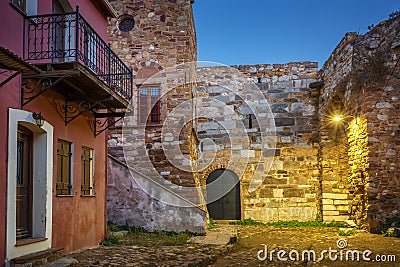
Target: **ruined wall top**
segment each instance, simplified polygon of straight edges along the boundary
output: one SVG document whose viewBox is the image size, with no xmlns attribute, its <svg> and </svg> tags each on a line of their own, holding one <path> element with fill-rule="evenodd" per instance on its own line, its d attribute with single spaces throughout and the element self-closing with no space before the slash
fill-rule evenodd
<svg viewBox="0 0 400 267">
<path fill-rule="evenodd" d="M 350 81 L 349 86 L 351 85 L 350 74 L 354 74 L 355 69 L 359 72 L 363 70 L 372 73 L 374 70 L 368 70 L 367 65 L 371 65 L 367 61 L 376 60 L 382 60 L 382 63 L 388 67 L 393 66 L 397 58 L 396 54 L 393 49 L 400 44 L 400 16 L 396 17 L 382 22 L 363 35 L 353 32 L 348 32 L 334 50 L 319 72 L 320 80 L 324 80 L 324 88 L 321 94 L 321 104 L 323 104 L 333 96 L 339 93 L 338 90 L 345 90 L 338 85 L 346 79 Z M 381 59 L 377 58 L 382 55 Z"/>
<path fill-rule="evenodd" d="M 135 74 L 144 67 L 154 67 L 161 70 L 178 64 L 192 62 L 197 60 L 197 42 L 191 0 L 157 0 L 149 1 L 116 0 L 110 1 L 114 8 L 119 14 L 118 18 L 109 20 L 109 38 L 112 48 L 125 63 L 133 69 Z"/>
</svg>

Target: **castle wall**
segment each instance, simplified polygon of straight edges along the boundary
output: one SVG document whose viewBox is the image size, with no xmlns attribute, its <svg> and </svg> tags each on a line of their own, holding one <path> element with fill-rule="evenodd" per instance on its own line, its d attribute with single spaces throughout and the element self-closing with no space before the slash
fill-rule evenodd
<svg viewBox="0 0 400 267">
<path fill-rule="evenodd" d="M 352 219 L 358 224 L 375 228 L 387 218 L 399 215 L 398 195 L 400 190 L 397 156 L 399 152 L 399 64 L 399 18 L 383 22 L 364 35 L 348 32 L 319 72 L 316 62 L 301 62 L 282 64 L 244 65 L 229 67 L 218 66 L 197 68 L 197 64 L 186 64 L 197 60 L 196 36 L 191 7 L 192 1 L 187 0 L 129 1 L 111 1 L 121 17 L 110 20 L 109 35 L 112 47 L 135 72 L 135 91 L 133 101 L 133 116 L 129 116 L 109 133 L 109 152 L 113 158 L 109 176 L 108 214 L 114 221 L 122 218 L 130 224 L 151 229 L 164 226 L 169 229 L 185 230 L 173 217 L 184 216 L 187 224 L 195 222 L 196 228 L 203 219 L 205 231 L 207 190 L 206 185 L 208 175 L 218 169 L 230 169 L 240 178 L 241 217 L 264 221 L 322 219 L 327 222 Z M 161 123 L 141 125 L 138 121 L 139 107 L 137 88 L 147 86 L 159 86 L 161 93 L 160 99 Z M 162 192 L 147 188 L 136 177 L 137 189 L 127 193 L 122 185 L 131 184 L 136 172 L 169 189 Z M 120 25 L 127 18 L 134 20 L 135 24 L 131 31 L 121 31 Z M 164 214 L 170 208 L 174 216 L 157 217 L 157 224 L 153 223 L 156 213 Z M 184 202 L 189 204 L 189 212 L 175 208 Z M 332 117 L 339 114 L 345 115 L 343 120 L 333 123 Z M 121 163 L 133 167 L 134 171 L 126 168 L 123 173 L 119 170 Z M 141 210 L 145 210 L 147 215 L 140 219 L 134 219 Z M 153 203 L 143 196 L 152 191 Z M 133 201 L 121 201 L 122 194 Z"/>
<path fill-rule="evenodd" d="M 343 105 L 341 110 L 348 118 L 343 122 L 345 146 L 341 145 L 341 149 L 346 153 L 348 160 L 330 167 L 341 170 L 341 175 L 333 179 L 338 185 L 335 193 L 348 194 L 346 199 L 350 202 L 349 214 L 352 219 L 359 224 L 374 230 L 388 218 L 399 216 L 399 205 L 397 197 L 399 193 L 399 169 L 397 157 L 399 153 L 399 107 L 398 103 L 399 93 L 399 41 L 400 19 L 397 17 L 380 23 L 369 32 L 364 35 L 358 35 L 354 33 L 347 34 L 320 71 L 324 85 L 321 91 L 319 116 L 325 116 L 332 107 L 332 97 L 339 98 Z M 324 158 L 331 159 L 328 139 L 321 139 L 321 145 Z M 329 196 L 333 199 L 338 199 L 339 194 Z"/>
<path fill-rule="evenodd" d="M 187 231 L 187 222 L 181 225 L 179 216 L 158 216 L 170 210 L 179 210 L 180 200 L 185 199 L 184 203 L 197 211 L 193 216 L 204 217 L 204 212 L 201 208 L 201 202 L 196 187 L 197 183 L 191 169 L 190 146 L 192 124 L 191 119 L 192 107 L 184 103 L 192 98 L 193 91 L 193 75 L 197 58 L 197 46 L 192 9 L 191 0 L 126 1 L 110 1 L 120 16 L 116 19 L 111 19 L 109 25 L 109 37 L 112 47 L 117 53 L 134 71 L 134 96 L 132 100 L 133 114 L 125 117 L 124 124 L 119 124 L 110 131 L 108 146 L 110 155 L 134 169 L 136 173 L 128 170 L 128 176 L 114 168 L 110 168 L 108 179 L 108 217 L 113 220 L 121 216 L 132 225 L 153 228 L 153 222 L 157 220 L 158 230 L 174 229 L 178 231 Z M 140 88 L 159 88 L 159 97 L 151 97 L 151 106 L 159 101 L 159 120 L 150 119 L 143 123 L 138 120 L 143 112 L 139 104 Z M 137 220 L 136 211 L 145 205 L 140 199 L 149 193 L 154 202 L 145 220 Z M 153 190 L 152 185 L 140 182 L 137 172 L 169 190 Z M 132 180 L 142 188 L 142 193 L 138 193 L 139 189 L 128 193 L 120 184 L 129 185 Z M 124 31 L 123 25 L 127 19 L 134 22 L 134 27 L 129 31 Z M 137 199 L 137 201 L 120 201 L 121 194 L 126 195 L 127 199 Z M 205 232 L 205 218 L 202 229 L 196 228 L 198 232 Z M 187 207 L 182 207 L 182 217 L 186 212 Z M 178 194 L 180 198 L 175 198 L 173 194 Z"/>
<path fill-rule="evenodd" d="M 310 62 L 299 63 L 254 65 L 203 68 L 198 71 L 199 81 L 207 80 L 198 89 L 198 96 L 203 97 L 198 105 L 200 117 L 206 117 L 198 121 L 198 133 L 201 158 L 204 169 L 200 170 L 201 183 L 204 185 L 209 174 L 216 169 L 229 169 L 235 172 L 240 179 L 241 191 L 242 218 L 248 218 L 264 221 L 293 220 L 307 221 L 316 219 L 318 211 L 318 192 L 319 188 L 318 175 L 318 144 L 314 138 L 316 134 L 316 124 L 315 120 L 317 99 L 312 93 L 309 84 L 315 81 L 318 69 L 317 64 Z M 255 116 L 250 123 L 249 116 Z"/>
</svg>

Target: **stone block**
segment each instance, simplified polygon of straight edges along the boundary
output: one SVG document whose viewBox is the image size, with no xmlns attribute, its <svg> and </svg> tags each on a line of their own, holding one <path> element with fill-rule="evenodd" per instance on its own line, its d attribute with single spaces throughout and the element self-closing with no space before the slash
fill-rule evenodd
<svg viewBox="0 0 400 267">
<path fill-rule="evenodd" d="M 208 86 L 207 88 L 209 93 L 215 93 L 222 94 L 220 93 L 230 92 L 231 89 L 229 87 L 221 86 Z"/>
<path fill-rule="evenodd" d="M 294 188 L 289 188 L 285 189 L 283 194 L 284 194 L 285 197 L 304 197 L 304 192 L 305 191 Z"/>
<path fill-rule="evenodd" d="M 295 102 L 296 103 L 292 103 L 291 107 L 291 111 L 293 112 L 302 111 L 304 110 L 304 105 L 303 103 Z"/>
<path fill-rule="evenodd" d="M 348 199 L 348 195 L 346 194 L 342 194 L 336 193 L 338 194 L 332 193 L 322 193 L 322 197 L 325 199 L 331 199 L 342 200 L 346 200 Z"/>
<path fill-rule="evenodd" d="M 274 198 L 283 198 L 283 189 L 273 189 L 273 194 Z"/>
<path fill-rule="evenodd" d="M 307 199 L 306 198 L 296 197 L 291 197 L 289 200 L 290 202 L 298 204 L 296 203 L 303 203 L 307 202 Z"/>
<path fill-rule="evenodd" d="M 275 94 L 273 97 L 273 98 L 278 99 L 286 99 L 290 96 L 289 95 L 288 93 L 283 93 L 281 94 Z"/>
<path fill-rule="evenodd" d="M 281 142 L 284 143 L 291 143 L 292 139 L 290 136 L 282 136 L 280 139 Z"/>
<path fill-rule="evenodd" d="M 383 121 L 388 119 L 388 116 L 384 114 L 378 114 L 377 117 L 378 120 Z"/>
<path fill-rule="evenodd" d="M 295 124 L 295 119 L 293 118 L 275 118 L 275 124 L 277 127 L 282 126 L 294 126 Z"/>
<path fill-rule="evenodd" d="M 270 198 L 274 197 L 274 193 L 272 189 L 263 189 L 261 190 L 260 191 L 260 198 Z"/>
<path fill-rule="evenodd" d="M 218 96 L 214 98 L 216 101 L 220 101 L 224 103 L 226 103 L 230 101 L 229 96 Z"/>
<path fill-rule="evenodd" d="M 283 162 L 281 161 L 273 161 L 271 166 L 271 170 L 282 170 L 283 168 Z"/>
<path fill-rule="evenodd" d="M 387 102 L 380 102 L 376 104 L 376 108 L 381 109 L 385 108 L 390 109 L 394 108 L 393 107 L 393 105 Z"/>
<path fill-rule="evenodd" d="M 234 121 L 225 121 L 221 123 L 221 124 L 224 129 L 228 129 L 229 130 L 237 128 L 236 122 Z"/>
<path fill-rule="evenodd" d="M 241 153 L 241 157 L 246 158 L 251 157 L 255 157 L 255 151 L 253 150 L 242 150 Z"/>
<path fill-rule="evenodd" d="M 349 205 L 349 201 L 347 200 L 333 200 L 335 206 L 336 205 Z"/>
<path fill-rule="evenodd" d="M 324 213 L 323 216 L 323 221 L 328 223 L 333 221 L 338 222 L 344 222 L 344 221 L 349 219 L 349 216 L 340 216 L 328 215 Z"/>
<path fill-rule="evenodd" d="M 174 141 L 174 136 L 172 135 L 168 135 L 164 136 L 164 141 L 166 142 L 170 142 Z"/>
<path fill-rule="evenodd" d="M 335 211 L 337 210 L 335 206 L 333 205 L 327 205 L 323 204 L 323 207 L 322 207 L 325 213 L 325 211 Z"/>
<path fill-rule="evenodd" d="M 322 204 L 325 205 L 333 205 L 334 203 L 335 202 L 331 199 L 322 199 Z"/>
<path fill-rule="evenodd" d="M 323 213 L 324 217 L 325 215 L 328 216 L 334 216 L 339 215 L 339 211 L 333 210 L 324 210 Z"/>
<path fill-rule="evenodd" d="M 278 103 L 276 104 L 271 104 L 270 107 L 272 112 L 275 113 L 285 113 L 289 112 L 289 108 L 287 103 Z"/>
<path fill-rule="evenodd" d="M 341 211 L 348 211 L 349 210 L 349 206 L 345 205 L 336 205 L 335 208 L 336 206 L 336 210 Z"/>
</svg>

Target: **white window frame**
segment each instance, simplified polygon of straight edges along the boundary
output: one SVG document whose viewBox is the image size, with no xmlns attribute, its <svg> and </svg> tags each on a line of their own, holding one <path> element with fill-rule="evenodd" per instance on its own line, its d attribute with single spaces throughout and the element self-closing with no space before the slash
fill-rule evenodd
<svg viewBox="0 0 400 267">
<path fill-rule="evenodd" d="M 16 2 L 19 2 L 15 0 L 10 0 L 11 4 L 17 8 L 26 15 L 29 16 L 35 16 L 39 13 L 37 13 L 38 7 L 38 0 L 25 0 L 24 3 L 21 3 L 25 6 L 22 6 Z"/>
</svg>

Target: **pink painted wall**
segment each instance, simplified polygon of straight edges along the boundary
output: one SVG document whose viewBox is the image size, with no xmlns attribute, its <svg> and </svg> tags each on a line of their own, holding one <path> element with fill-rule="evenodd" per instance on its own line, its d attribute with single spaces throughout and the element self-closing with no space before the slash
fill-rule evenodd
<svg viewBox="0 0 400 267">
<path fill-rule="evenodd" d="M 0 87 L 0 156 L 0 266 L 3 266 L 5 258 L 6 236 L 6 223 L 7 219 L 6 217 L 7 195 L 6 189 L 7 187 L 7 155 L 8 147 L 7 149 L 8 133 L 8 108 L 13 107 L 18 108 L 19 104 L 19 90 L 18 90 L 21 86 L 19 77 L 15 78 L 4 87 Z M 7 75 L 0 75 L 0 81 L 2 81 L 9 76 Z"/>
<path fill-rule="evenodd" d="M 101 241 L 105 234 L 106 168 L 106 151 L 105 146 L 106 142 L 104 133 L 94 138 L 93 132 L 84 117 L 80 117 L 65 126 L 62 115 L 57 113 L 50 103 L 47 97 L 53 97 L 58 95 L 53 91 L 48 91 L 40 97 L 27 106 L 25 110 L 36 111 L 41 111 L 46 120 L 54 127 L 53 188 L 53 233 L 52 247 L 57 248 L 64 248 L 64 252 L 67 253 L 98 245 Z M 57 139 L 61 139 L 74 143 L 74 148 L 73 155 L 74 159 L 73 166 L 73 196 L 56 196 L 57 154 Z M 81 180 L 81 157 L 82 145 L 94 149 L 95 157 L 95 196 L 80 196 Z"/>
<path fill-rule="evenodd" d="M 71 0 L 69 1 L 74 10 L 75 10 L 76 5 L 79 5 L 80 12 L 82 15 L 99 35 L 100 35 L 103 40 L 107 42 L 107 20 L 101 12 L 97 9 L 96 8 L 91 1 L 87 0 L 88 1 L 76 0 Z"/>
<path fill-rule="evenodd" d="M 7 146 L 8 126 L 8 107 L 18 107 L 19 103 L 19 90 L 15 90 L 20 87 L 20 82 L 19 77 L 15 78 L 5 86 L 0 88 L 0 136 L 3 138 L 0 138 L 0 266 L 4 265 L 5 258 L 6 236 L 6 223 L 7 191 L 6 193 L 7 183 L 6 179 L 7 175 Z M 15 53 L 22 54 L 22 34 L 14 34 L 22 31 L 23 19 L 20 14 L 9 6 L 9 1 L 5 0 L 0 0 L 0 45 L 4 46 L 15 52 Z M 6 79 L 11 73 L 8 72 L 0 75 L 0 82 Z"/>
<path fill-rule="evenodd" d="M 93 5 L 92 1 L 88 0 L 68 0 L 69 3 L 73 10 L 76 11 L 76 6 L 79 6 L 80 13 L 88 22 L 93 28 L 103 39 L 103 40 L 107 41 L 107 20 L 102 12 L 101 12 Z M 38 14 L 48 14 L 52 13 L 52 0 L 38 0 L 39 5 L 38 8 Z"/>
<path fill-rule="evenodd" d="M 17 54 L 22 56 L 23 38 L 23 16 L 10 6 L 8 0 L 0 0 L 0 45 L 5 47 Z"/>
<path fill-rule="evenodd" d="M 95 139 L 84 118 L 79 118 L 66 127 L 61 119 L 46 99 L 46 93 L 23 109 L 30 111 L 42 112 L 46 120 L 54 126 L 54 179 L 56 179 L 56 166 L 57 138 L 64 139 L 75 143 L 74 180 L 74 197 L 55 197 L 55 184 L 53 180 L 53 247 L 65 247 L 65 253 L 93 246 L 99 243 L 103 237 L 105 232 L 106 160 L 106 142 L 104 133 Z M 20 99 L 21 77 L 17 76 L 0 89 L 0 226 L 0 266 L 4 265 L 5 258 L 6 230 L 6 198 L 7 156 L 8 108 L 20 108 Z M 9 5 L 9 0 L 0 0 L 0 44 L 23 58 L 23 16 Z M 82 146 L 92 147 L 95 151 L 95 163 L 96 197 L 80 197 L 80 172 L 81 168 L 80 155 Z M 107 21 L 104 15 L 94 6 L 90 0 L 69 0 L 70 4 L 74 10 L 76 5 L 80 5 L 80 12 L 103 39 L 107 42 Z M 38 14 L 44 14 L 51 13 L 51 0 L 38 0 Z M 0 73 L 0 82 L 5 81 L 13 72 Z"/>
</svg>

